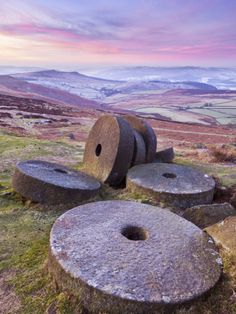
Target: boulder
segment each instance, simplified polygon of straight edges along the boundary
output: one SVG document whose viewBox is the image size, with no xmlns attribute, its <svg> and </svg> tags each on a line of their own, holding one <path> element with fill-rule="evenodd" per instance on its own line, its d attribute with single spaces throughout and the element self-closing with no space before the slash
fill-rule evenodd
<svg viewBox="0 0 236 314">
<path fill-rule="evenodd" d="M 154 162 L 171 163 L 174 159 L 175 156 L 173 147 L 166 147 L 168 148 L 163 148 L 158 150 L 156 153 Z"/>
<path fill-rule="evenodd" d="M 185 210 L 183 217 L 184 218 L 190 221 L 202 229 L 203 229 L 211 225 L 218 223 L 218 222 L 223 220 L 229 216 L 231 216 L 236 215 L 236 211 L 232 206 L 231 204 L 227 203 L 223 203 L 221 204 L 217 204 L 201 205 L 195 206 Z"/>
<path fill-rule="evenodd" d="M 214 240 L 217 245 L 218 245 L 228 253 L 233 259 L 236 264 L 236 216 L 231 216 L 229 217 L 228 217 L 224 220 L 218 223 L 208 227 L 205 230 Z"/>
</svg>

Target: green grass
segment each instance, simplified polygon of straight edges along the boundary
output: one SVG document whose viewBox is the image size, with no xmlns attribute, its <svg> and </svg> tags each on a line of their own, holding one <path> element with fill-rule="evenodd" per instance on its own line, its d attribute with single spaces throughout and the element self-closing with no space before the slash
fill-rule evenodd
<svg viewBox="0 0 236 314">
<path fill-rule="evenodd" d="M 14 271 L 15 276 L 11 279 L 9 283 L 14 286 L 16 294 L 20 297 L 22 305 L 20 313 L 43 313 L 49 305 L 58 298 L 58 294 L 52 286 L 51 280 L 45 270 L 45 261 L 47 257 L 50 227 L 61 212 L 55 210 L 49 211 L 44 211 L 39 207 L 34 208 L 23 203 L 20 197 L 14 193 L 8 193 L 0 195 L 0 227 L 1 231 L 0 254 L 0 273 L 9 270 Z"/>
<path fill-rule="evenodd" d="M 4 132 L 0 132 L 0 208 L 0 274 L 10 270 L 15 274 L 9 283 L 13 286 L 16 293 L 20 298 L 21 302 L 21 308 L 20 313 L 44 313 L 50 304 L 60 311 L 60 313 L 73 313 L 75 306 L 69 302 L 70 297 L 63 293 L 56 291 L 46 270 L 45 263 L 48 253 L 49 233 L 52 225 L 58 216 L 64 212 L 63 210 L 46 208 L 28 202 L 24 202 L 20 196 L 12 191 L 11 186 L 11 175 L 14 170 L 15 163 L 22 159 L 56 157 L 65 164 L 69 164 L 68 156 L 77 156 L 78 160 L 82 160 L 78 156 L 83 153 L 80 144 L 71 146 L 62 142 L 53 142 L 31 138 L 18 136 Z"/>
<path fill-rule="evenodd" d="M 1 180 L 6 182 L 9 178 L 9 175 L 11 175 L 15 165 L 17 162 L 26 159 L 45 159 L 59 163 L 63 163 L 67 165 L 74 164 L 82 160 L 83 150 L 81 143 L 74 142 L 72 146 L 64 142 L 55 142 L 47 140 L 41 140 L 34 138 L 18 136 L 1 132 L 0 133 L 0 162 Z"/>
<path fill-rule="evenodd" d="M 84 309 L 80 304 L 79 300 L 63 292 L 57 290 L 52 280 L 47 271 L 47 261 L 50 230 L 54 221 L 66 210 L 62 208 L 45 207 L 25 201 L 16 193 L 11 190 L 11 175 L 14 169 L 15 162 L 23 156 L 25 159 L 38 157 L 38 152 L 43 151 L 49 158 L 53 153 L 53 158 L 58 158 L 66 164 L 70 164 L 74 167 L 79 169 L 82 166 L 74 156 L 80 146 L 71 146 L 63 142 L 58 143 L 29 138 L 19 137 L 14 135 L 0 133 L 0 141 L 4 140 L 3 146 L 1 145 L 1 153 L 0 158 L 1 162 L 0 181 L 0 276 L 7 272 L 11 271 L 13 275 L 8 281 L 10 287 L 20 299 L 21 307 L 17 313 L 38 314 L 45 313 L 49 308 L 52 313 L 63 314 L 68 314 L 83 313 Z M 225 257 L 225 268 L 226 274 L 223 279 L 206 300 L 202 300 L 193 305 L 189 308 L 182 308 L 175 313 L 194 314 L 229 314 L 236 313 L 236 300 L 232 300 L 232 289 L 236 288 L 234 280 L 229 277 L 232 263 L 230 257 Z M 104 186 L 98 199 L 124 199 L 133 200 L 145 203 L 151 203 L 151 200 L 142 194 L 134 193 L 130 193 L 125 190 L 115 190 L 109 187 Z M 221 166 L 215 170 L 214 166 L 205 165 L 207 172 L 220 174 L 222 178 L 232 172 Z M 188 161 L 178 160 L 178 162 L 188 164 Z M 2 156 L 8 156 L 8 159 Z"/>
</svg>

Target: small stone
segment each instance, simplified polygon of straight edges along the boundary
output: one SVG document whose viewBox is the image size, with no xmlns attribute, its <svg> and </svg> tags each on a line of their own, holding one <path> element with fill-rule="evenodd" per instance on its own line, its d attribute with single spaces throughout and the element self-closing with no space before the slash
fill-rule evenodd
<svg viewBox="0 0 236 314">
<path fill-rule="evenodd" d="M 158 150 L 156 153 L 155 159 L 154 162 L 156 162 L 171 163 L 173 161 L 175 156 L 173 147 L 166 147 L 168 148 L 163 148 Z"/>
<path fill-rule="evenodd" d="M 96 121 L 90 132 L 85 148 L 84 157 L 84 168 L 87 173 L 95 177 L 102 182 L 112 185 L 119 185 L 125 177 L 131 164 L 134 150 L 134 137 L 133 130 L 129 123 L 122 118 L 109 115 L 104 115 Z"/>
<path fill-rule="evenodd" d="M 74 133 L 69 133 L 68 136 L 71 140 L 75 140 L 76 139 Z"/>
<path fill-rule="evenodd" d="M 194 148 L 199 149 L 206 149 L 207 147 L 205 144 L 201 143 L 195 143 L 197 144 L 193 145 Z"/>
<path fill-rule="evenodd" d="M 224 203 L 220 204 L 200 205 L 192 207 L 186 210 L 185 211 L 182 217 L 190 221 L 202 229 L 219 222 L 230 216 L 236 215 L 236 210 L 228 203 Z"/>
<path fill-rule="evenodd" d="M 31 160 L 18 163 L 13 177 L 12 183 L 14 190 L 21 194 L 25 198 L 32 201 L 44 204 L 63 204 L 80 202 L 94 197 L 98 192 L 101 185 L 96 179 L 82 172 L 73 170 L 58 164 L 37 160 Z"/>
<path fill-rule="evenodd" d="M 215 243 L 225 250 L 234 260 L 236 263 L 236 216 L 231 216 L 229 217 L 228 217 L 224 220 L 218 223 L 208 227 L 204 230 L 214 239 Z"/>
<path fill-rule="evenodd" d="M 166 210 L 156 207 L 135 202 L 123 201 L 104 201 L 91 203 L 77 207 L 67 212 L 57 219 L 51 231 L 49 261 L 49 270 L 60 288 L 65 290 L 74 295 L 79 295 L 82 302 L 89 312 L 98 313 L 127 314 L 160 313 L 185 302 L 193 300 L 204 294 L 215 285 L 221 274 L 221 260 L 213 242 L 201 229 L 184 219 Z"/>
<path fill-rule="evenodd" d="M 209 204 L 212 202 L 215 188 L 215 181 L 210 176 L 192 168 L 175 164 L 157 163 L 151 163 L 149 164 L 139 165 L 130 169 L 127 176 L 127 188 L 133 192 L 138 192 L 151 197 L 155 202 L 157 204 L 161 204 L 166 207 L 170 207 L 177 210 L 182 210 L 196 205 L 205 204 Z"/>
</svg>

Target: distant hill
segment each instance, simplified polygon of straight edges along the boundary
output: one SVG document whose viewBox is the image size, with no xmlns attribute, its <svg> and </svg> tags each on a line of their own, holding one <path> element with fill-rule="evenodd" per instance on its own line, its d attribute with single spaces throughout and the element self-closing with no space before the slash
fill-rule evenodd
<svg viewBox="0 0 236 314">
<path fill-rule="evenodd" d="M 97 77 L 118 80 L 122 79 L 128 81 L 148 81 L 157 80 L 161 81 L 182 82 L 190 81 L 193 82 L 206 83 L 214 86 L 220 89 L 231 89 L 236 90 L 236 67 L 227 68 L 219 67 L 195 67 L 191 66 L 175 67 L 164 67 L 142 66 L 122 66 L 118 67 L 106 67 L 95 69 L 83 69 L 82 73 L 89 75 L 94 75 Z"/>
<path fill-rule="evenodd" d="M 101 101 L 106 96 L 101 90 L 105 87 L 109 89 L 112 89 L 123 82 L 120 81 L 110 80 L 93 77 L 88 76 L 81 74 L 77 72 L 67 72 L 52 70 L 45 70 L 47 71 L 42 71 L 26 73 L 12 75 L 16 78 L 26 81 L 30 83 L 38 84 L 46 87 L 55 88 L 66 91 L 73 94 L 92 100 Z"/>
<path fill-rule="evenodd" d="M 0 92 L 7 94 L 25 96 L 23 97 L 35 98 L 33 97 L 44 99 L 58 101 L 67 104 L 79 106 L 85 106 L 97 107 L 98 105 L 96 102 L 83 98 L 77 95 L 74 95 L 62 90 L 48 87 L 42 86 L 38 84 L 33 84 L 23 80 L 11 76 L 3 75 L 0 78 Z"/>
<path fill-rule="evenodd" d="M 178 81 L 174 82 L 166 80 L 153 80 L 135 81 L 113 80 L 104 79 L 85 75 L 78 72 L 67 72 L 52 70 L 45 70 L 47 71 L 42 71 L 27 73 L 12 75 L 16 78 L 32 83 L 38 84 L 46 87 L 55 88 L 92 100 L 103 102 L 112 95 L 119 94 L 124 94 L 145 91 L 173 89 L 193 89 L 216 90 L 216 88 L 209 84 L 190 81 Z"/>
<path fill-rule="evenodd" d="M 30 72 L 13 74 L 14 77 L 28 80 L 30 77 L 33 81 L 34 78 L 38 78 L 42 77 L 56 79 L 54 78 L 65 79 L 80 79 L 92 81 L 107 82 L 118 82 L 120 81 L 100 78 L 95 77 L 82 74 L 76 71 L 68 72 L 64 71 L 60 71 L 52 69 L 53 70 L 46 70 Z"/>
</svg>

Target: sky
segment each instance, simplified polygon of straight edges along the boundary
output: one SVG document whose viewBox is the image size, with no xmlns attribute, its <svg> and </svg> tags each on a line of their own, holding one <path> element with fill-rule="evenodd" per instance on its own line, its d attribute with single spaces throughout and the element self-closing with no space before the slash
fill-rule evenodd
<svg viewBox="0 0 236 314">
<path fill-rule="evenodd" d="M 132 65 L 179 66 L 189 65 L 200 66 L 236 66 L 236 0 L 112 0 L 0 0 L 0 65 L 53 67 L 67 69 L 79 66 Z"/>
</svg>

